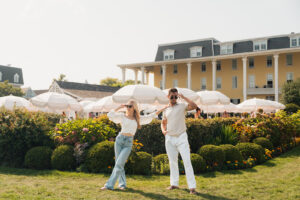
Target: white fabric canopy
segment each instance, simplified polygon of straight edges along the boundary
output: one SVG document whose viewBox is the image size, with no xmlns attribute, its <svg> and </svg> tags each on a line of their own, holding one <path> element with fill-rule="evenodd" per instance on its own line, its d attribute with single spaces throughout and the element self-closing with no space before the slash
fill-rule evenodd
<svg viewBox="0 0 300 200">
<path fill-rule="evenodd" d="M 139 103 L 144 104 L 152 104 L 156 102 L 163 104 L 167 104 L 168 103 L 168 99 L 164 93 L 158 88 L 152 86 L 146 85 L 127 85 L 118 90 L 117 92 L 112 95 L 112 98 L 115 103 L 126 103 L 130 100 L 135 100 Z"/>
<path fill-rule="evenodd" d="M 202 105 L 213 105 L 224 104 L 222 105 L 230 104 L 230 98 L 225 95 L 222 93 L 218 91 L 201 91 L 196 93 L 200 96 L 198 97 L 200 97 L 196 103 Z"/>
<path fill-rule="evenodd" d="M 204 113 L 219 113 L 219 112 L 221 113 L 227 111 L 225 112 L 232 113 L 237 113 L 238 111 L 237 106 L 234 104 L 231 103 L 227 105 L 218 104 L 216 105 L 201 105 L 200 108 L 203 109 Z"/>
<path fill-rule="evenodd" d="M 13 110 L 15 108 L 24 108 L 28 110 L 33 111 L 38 110 L 31 104 L 32 103 L 24 98 L 16 96 L 10 95 L 8 96 L 0 97 L 0 107 L 4 106 L 3 107 L 9 110 Z"/>
<path fill-rule="evenodd" d="M 32 98 L 30 100 L 32 104 L 40 108 L 47 108 L 50 110 L 66 110 L 70 111 L 71 110 L 76 111 L 80 111 L 82 108 L 80 104 L 73 98 L 65 94 L 62 94 L 54 92 L 46 92 Z"/>
<path fill-rule="evenodd" d="M 181 94 L 189 99 L 193 101 L 197 101 L 199 98 L 198 94 L 195 92 L 187 88 L 180 88 L 176 87 L 176 90 L 177 88 L 179 94 Z M 169 89 L 166 89 L 162 91 L 167 95 L 168 95 L 168 93 Z M 179 100 L 180 102 L 180 99 Z"/>
<path fill-rule="evenodd" d="M 263 99 L 255 98 L 251 98 L 253 99 L 249 99 L 241 103 L 236 107 L 239 109 L 240 109 L 245 112 L 255 112 L 260 108 L 261 108 L 265 111 L 263 112 L 270 112 L 274 111 L 278 109 L 284 109 L 285 107 L 283 104 L 273 101 Z"/>
</svg>

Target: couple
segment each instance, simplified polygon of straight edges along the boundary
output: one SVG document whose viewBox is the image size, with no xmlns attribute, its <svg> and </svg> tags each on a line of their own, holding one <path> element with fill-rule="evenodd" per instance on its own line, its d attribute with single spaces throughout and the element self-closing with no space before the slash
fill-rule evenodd
<svg viewBox="0 0 300 200">
<path fill-rule="evenodd" d="M 117 180 L 119 180 L 119 189 L 125 190 L 126 184 L 124 165 L 130 154 L 133 143 L 133 138 L 136 131 L 142 125 L 150 123 L 155 117 L 163 111 L 163 117 L 161 125 L 162 132 L 165 136 L 165 141 L 166 151 L 168 155 L 170 168 L 170 185 L 169 190 L 178 189 L 179 185 L 178 152 L 180 153 L 184 164 L 188 186 L 191 194 L 196 194 L 196 182 L 190 158 L 190 150 L 186 131 L 185 118 L 185 111 L 196 109 L 197 105 L 192 101 L 177 92 L 177 88 L 173 88 L 168 91 L 169 105 L 158 111 L 148 115 L 140 116 L 136 101 L 131 101 L 126 105 L 121 105 L 114 111 L 109 112 L 108 115 L 109 119 L 116 123 L 120 123 L 122 127 L 120 132 L 115 141 L 115 165 L 111 175 L 105 186 L 101 188 L 103 190 L 110 189 L 112 190 Z M 127 107 L 126 114 L 121 113 L 116 111 L 124 107 Z M 188 103 L 176 103 L 179 97 L 185 100 Z"/>
</svg>

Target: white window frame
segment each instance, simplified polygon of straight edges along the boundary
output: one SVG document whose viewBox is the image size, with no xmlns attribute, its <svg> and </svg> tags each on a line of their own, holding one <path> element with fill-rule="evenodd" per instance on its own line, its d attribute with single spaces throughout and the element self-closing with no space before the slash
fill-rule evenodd
<svg viewBox="0 0 300 200">
<path fill-rule="evenodd" d="M 249 83 L 248 87 L 251 88 L 255 88 L 255 75 L 249 75 Z M 253 83 L 251 82 L 252 80 L 251 78 L 253 77 Z M 253 86 L 252 87 L 252 85 L 253 85 Z"/>
<path fill-rule="evenodd" d="M 233 76 L 232 79 L 232 89 L 237 89 L 238 85 L 238 77 L 237 76 Z"/>
<path fill-rule="evenodd" d="M 179 65 L 175 64 L 173 66 L 173 74 L 178 74 L 178 66 Z M 175 71 L 175 69 L 176 69 L 176 70 Z"/>
<path fill-rule="evenodd" d="M 207 71 L 207 67 L 206 62 L 202 62 L 201 65 L 201 72 L 205 72 Z M 205 66 L 205 70 L 203 71 L 203 66 Z"/>
<path fill-rule="evenodd" d="M 163 56 L 164 60 L 174 60 L 174 54 L 175 50 L 172 49 L 168 49 L 163 51 L 164 57 Z"/>
<path fill-rule="evenodd" d="M 290 37 L 290 45 L 291 49 L 293 47 L 299 47 L 300 45 L 300 36 L 298 35 L 299 36 L 294 36 Z M 295 40 L 296 40 L 296 45 L 294 46 L 292 45 L 292 41 Z"/>
<path fill-rule="evenodd" d="M 265 40 L 261 40 L 253 41 L 253 51 L 263 51 L 268 50 L 268 40 L 267 39 Z M 265 49 L 262 49 L 262 46 L 265 45 Z M 255 49 L 255 46 L 258 46 L 258 49 Z"/>
<path fill-rule="evenodd" d="M 191 58 L 196 57 L 202 57 L 202 46 L 193 46 L 195 47 L 191 47 L 190 50 L 190 57 L 193 57 Z"/>
<path fill-rule="evenodd" d="M 217 77 L 216 80 L 216 89 L 222 89 L 222 78 L 221 77 Z M 220 87 L 217 86 L 220 85 Z"/>
<path fill-rule="evenodd" d="M 19 75 L 16 73 L 14 76 L 14 83 L 19 83 Z"/>
<path fill-rule="evenodd" d="M 266 63 L 267 68 L 268 67 L 272 67 L 273 65 L 273 60 L 272 56 L 267 56 Z M 268 61 L 270 57 L 271 59 L 271 65 L 268 65 Z"/>
<path fill-rule="evenodd" d="M 176 87 L 178 87 L 178 81 L 179 80 L 175 79 L 173 81 L 173 88 Z"/>
<path fill-rule="evenodd" d="M 232 59 L 232 70 L 237 70 L 238 66 L 237 67 L 238 63 L 237 65 L 237 59 Z M 235 61 L 235 65 L 233 64 Z"/>
<path fill-rule="evenodd" d="M 206 90 L 207 88 L 206 76 L 205 78 L 204 76 L 201 80 L 201 90 Z M 205 86 L 205 88 L 202 87 Z"/>
<path fill-rule="evenodd" d="M 225 44 L 221 44 L 220 47 L 220 54 L 222 55 L 233 54 L 233 43 L 227 43 Z"/>
<path fill-rule="evenodd" d="M 287 72 L 286 75 L 286 79 L 287 83 L 289 80 L 293 81 L 294 79 L 294 73 L 292 72 Z M 291 80 L 290 78 L 291 76 Z"/>
<path fill-rule="evenodd" d="M 266 76 L 266 86 L 268 86 L 268 81 L 272 81 L 272 89 L 274 86 L 273 74 L 272 73 L 268 73 Z"/>
</svg>

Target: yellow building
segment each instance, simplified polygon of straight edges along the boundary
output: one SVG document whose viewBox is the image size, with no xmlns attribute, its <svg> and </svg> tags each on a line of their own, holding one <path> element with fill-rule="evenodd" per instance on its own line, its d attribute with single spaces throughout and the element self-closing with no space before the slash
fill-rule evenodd
<svg viewBox="0 0 300 200">
<path fill-rule="evenodd" d="M 189 88 L 195 91 L 206 90 L 217 90 L 230 97 L 233 103 L 238 103 L 244 100 L 255 97 L 279 101 L 281 86 L 286 82 L 300 78 L 300 33 L 292 33 L 290 34 L 248 39 L 235 41 L 221 42 L 213 38 L 164 44 L 158 46 L 156 57 L 154 62 L 148 62 L 118 65 L 122 70 L 122 81 L 125 82 L 126 69 L 130 69 L 135 71 L 135 77 L 136 83 L 138 71 L 142 72 L 142 84 L 149 83 L 149 73 L 154 73 L 154 85 L 162 89 L 174 87 L 180 87 Z"/>
</svg>

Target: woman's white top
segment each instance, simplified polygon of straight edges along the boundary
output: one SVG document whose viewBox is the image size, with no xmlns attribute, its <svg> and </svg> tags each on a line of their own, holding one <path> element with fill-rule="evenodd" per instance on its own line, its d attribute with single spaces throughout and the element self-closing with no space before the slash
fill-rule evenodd
<svg viewBox="0 0 300 200">
<path fill-rule="evenodd" d="M 107 115 L 109 119 L 115 123 L 117 123 L 121 124 L 121 129 L 120 133 L 131 133 L 129 134 L 135 135 L 137 128 L 137 123 L 135 119 L 130 119 L 124 115 L 126 114 L 121 112 L 110 111 Z M 156 113 L 155 112 L 150 114 L 140 116 L 140 125 L 144 125 L 150 123 L 153 119 L 157 117 Z"/>
</svg>

